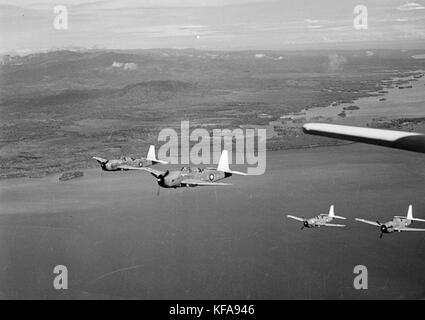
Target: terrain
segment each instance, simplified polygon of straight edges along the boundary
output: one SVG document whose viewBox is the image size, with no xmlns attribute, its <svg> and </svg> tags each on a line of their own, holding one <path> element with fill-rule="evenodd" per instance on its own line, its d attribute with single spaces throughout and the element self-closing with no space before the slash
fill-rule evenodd
<svg viewBox="0 0 425 320">
<path fill-rule="evenodd" d="M 417 70 L 425 69 L 425 60 L 411 57 L 423 53 L 419 50 L 383 50 L 365 51 L 361 50 L 271 51 L 224 52 L 191 50 L 157 49 L 151 50 L 117 51 L 94 50 L 88 51 L 58 51 L 21 56 L 2 56 L 0 67 L 0 178 L 21 177 L 39 177 L 52 173 L 97 166 L 90 158 L 95 154 L 107 158 L 124 155 L 139 156 L 144 155 L 149 144 L 156 144 L 158 132 L 164 128 L 179 128 L 181 120 L 190 120 L 191 128 L 235 128 L 247 126 L 265 126 L 271 133 L 267 142 L 269 149 L 282 149 L 341 143 L 333 140 L 302 135 L 299 128 L 275 127 L 272 122 L 284 115 L 318 107 L 325 107 L 336 101 L 340 103 L 351 103 L 362 97 L 375 96 L 393 77 L 414 75 Z"/>
<path fill-rule="evenodd" d="M 301 134 L 301 126 L 307 119 L 321 121 L 425 132 L 423 74 L 425 59 L 411 58 L 423 52 L 392 50 L 356 51 L 227 52 L 161 49 L 134 51 L 58 51 L 19 57 L 3 56 L 0 68 L 0 179 L 0 197 L 0 299 L 296 299 L 421 299 L 425 298 L 424 259 L 425 240 L 421 233 L 395 233 L 379 238 L 379 229 L 354 222 L 354 217 L 387 222 L 393 215 L 404 215 L 409 204 L 413 204 L 415 217 L 425 218 L 424 185 L 424 158 L 422 154 L 345 142 Z M 267 128 L 267 148 L 267 171 L 261 176 L 235 176 L 228 179 L 232 186 L 208 188 L 186 188 L 157 192 L 155 178 L 143 172 L 102 172 L 91 156 L 116 157 L 123 155 L 144 156 L 149 144 L 157 144 L 158 132 L 164 128 L 179 128 L 181 120 L 190 120 L 191 128 Z M 335 204 L 335 213 L 347 217 L 347 228 L 300 230 L 300 224 L 285 218 L 286 214 L 309 216 L 326 212 L 331 204 Z M 53 268 L 58 265 L 67 266 L 69 274 L 69 290 L 56 291 L 53 287 Z M 357 264 L 367 266 L 370 288 L 358 291 L 353 288 L 354 268 Z M 76 179 L 60 179 L 62 171 L 79 170 L 63 176 L 77 175 Z M 235 170 L 246 171 L 246 165 L 234 165 Z"/>
</svg>

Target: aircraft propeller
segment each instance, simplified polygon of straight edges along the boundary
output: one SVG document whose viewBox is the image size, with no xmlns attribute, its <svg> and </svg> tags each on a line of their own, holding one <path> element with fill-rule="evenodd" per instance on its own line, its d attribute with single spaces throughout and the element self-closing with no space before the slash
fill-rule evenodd
<svg viewBox="0 0 425 320">
<path fill-rule="evenodd" d="M 383 234 L 387 232 L 388 229 L 386 225 L 384 224 L 382 224 L 377 221 L 377 222 L 380 226 L 381 234 L 380 233 L 380 238 L 382 238 Z"/>
<path fill-rule="evenodd" d="M 304 216 L 303 218 L 303 226 L 301 228 L 302 231 L 305 227 L 308 227 L 308 223 L 306 218 Z"/>
<path fill-rule="evenodd" d="M 169 170 L 167 170 L 164 174 L 160 175 L 157 177 L 158 187 L 157 192 L 157 196 L 159 196 L 160 191 L 160 187 L 163 186 L 164 186 L 165 177 L 169 174 Z"/>
<path fill-rule="evenodd" d="M 380 230 L 381 232 L 379 237 L 380 239 L 384 236 L 383 235 L 387 230 L 387 226 L 384 224 L 382 224 L 378 221 L 375 222 L 380 226 Z"/>
<path fill-rule="evenodd" d="M 108 160 L 104 161 L 106 162 L 100 162 L 101 168 L 102 170 L 106 171 L 106 164 L 110 161 Z"/>
</svg>

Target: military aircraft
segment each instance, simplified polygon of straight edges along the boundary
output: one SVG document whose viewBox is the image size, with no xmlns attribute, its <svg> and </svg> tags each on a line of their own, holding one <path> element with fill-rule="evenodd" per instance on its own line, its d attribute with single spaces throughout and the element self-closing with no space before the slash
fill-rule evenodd
<svg viewBox="0 0 425 320">
<path fill-rule="evenodd" d="M 400 216 L 394 216 L 392 220 L 385 223 L 381 223 L 378 221 L 371 221 L 363 219 L 357 218 L 354 220 L 375 226 L 379 227 L 380 231 L 380 238 L 382 238 L 383 234 L 386 233 L 400 232 L 409 231 L 425 231 L 425 229 L 413 228 L 407 227 L 413 222 L 411 221 L 416 221 L 425 222 L 425 219 L 413 218 L 412 205 L 409 205 L 408 212 L 406 217 Z"/>
<path fill-rule="evenodd" d="M 420 133 L 409 132 L 379 129 L 368 128 L 352 126 L 340 125 L 321 123 L 308 123 L 303 125 L 303 131 L 308 134 L 324 136 L 334 138 L 383 146 L 393 148 L 407 150 L 421 153 L 425 153 L 425 135 Z"/>
<path fill-rule="evenodd" d="M 291 215 L 287 215 L 287 218 L 290 218 L 295 220 L 300 221 L 303 223 L 301 230 L 305 228 L 312 228 L 325 226 L 330 227 L 345 227 L 345 225 L 338 224 L 334 224 L 330 223 L 334 218 L 337 219 L 341 219 L 345 220 L 346 218 L 345 217 L 337 216 L 334 213 L 334 205 L 331 205 L 328 214 L 319 214 L 318 216 L 311 218 L 307 219 L 303 217 L 303 218 Z"/>
<path fill-rule="evenodd" d="M 200 186 L 219 186 L 232 185 L 227 183 L 217 182 L 218 181 L 231 176 L 234 174 L 241 175 L 247 175 L 247 173 L 230 170 L 229 166 L 227 150 L 223 150 L 222 154 L 221 154 L 217 168 L 209 168 L 185 167 L 177 171 L 170 171 L 168 170 L 164 172 L 148 167 L 130 168 L 134 170 L 143 170 L 152 174 L 157 180 L 159 186 L 165 188 L 193 187 Z"/>
<path fill-rule="evenodd" d="M 131 157 L 122 157 L 119 159 L 115 159 L 109 160 L 98 157 L 93 157 L 101 166 L 102 170 L 107 171 L 114 171 L 127 170 L 134 169 L 134 167 L 140 168 L 141 167 L 150 166 L 159 163 L 164 164 L 168 163 L 165 161 L 156 159 L 155 150 L 155 146 L 151 145 L 149 148 L 148 153 L 146 158 L 135 159 Z"/>
</svg>

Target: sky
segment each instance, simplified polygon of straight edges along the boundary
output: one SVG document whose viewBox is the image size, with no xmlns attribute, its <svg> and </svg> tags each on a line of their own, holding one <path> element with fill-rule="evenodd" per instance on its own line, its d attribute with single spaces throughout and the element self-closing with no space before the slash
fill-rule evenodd
<svg viewBox="0 0 425 320">
<path fill-rule="evenodd" d="M 120 1 L 104 0 L 0 0 L 0 52 L 4 53 L 9 51 L 26 52 L 76 47 L 81 48 L 135 49 L 156 48 L 190 48 L 219 50 L 270 49 L 290 49 L 302 46 L 314 48 L 320 46 L 329 45 L 343 48 L 348 45 L 355 48 L 374 47 L 384 43 L 395 48 L 400 48 L 400 43 L 409 43 L 410 47 L 425 48 L 425 0 L 415 2 L 399 0 L 264 0 L 124 0 Z M 353 27 L 354 9 L 359 4 L 366 6 L 368 15 L 367 29 L 357 30 Z M 68 28 L 64 30 L 55 30 L 53 22 L 56 15 L 53 8 L 58 5 L 65 5 L 68 12 Z"/>
</svg>

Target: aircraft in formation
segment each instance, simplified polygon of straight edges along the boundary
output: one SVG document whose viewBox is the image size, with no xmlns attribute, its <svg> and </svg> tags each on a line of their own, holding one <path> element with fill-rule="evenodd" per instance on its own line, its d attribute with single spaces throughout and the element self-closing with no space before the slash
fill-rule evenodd
<svg viewBox="0 0 425 320">
<path fill-rule="evenodd" d="M 303 131 L 308 134 L 316 135 L 370 144 L 422 153 L 425 153 L 425 135 L 421 133 L 369 128 L 352 126 L 340 125 L 321 123 L 308 123 L 303 126 Z M 413 218 L 412 207 L 410 204 L 406 217 L 400 216 L 394 216 L 392 220 L 382 224 L 378 221 L 373 221 L 357 218 L 354 220 L 364 223 L 379 227 L 381 232 L 380 239 L 386 233 L 410 231 L 425 231 L 425 229 L 407 227 L 414 221 L 425 222 L 424 219 Z"/>
<path fill-rule="evenodd" d="M 341 219 L 345 220 L 346 218 L 345 217 L 337 216 L 334 213 L 334 205 L 331 205 L 328 214 L 320 214 L 315 217 L 307 219 L 303 217 L 303 218 L 291 215 L 287 215 L 287 218 L 290 218 L 295 220 L 300 221 L 303 223 L 301 230 L 305 228 L 313 228 L 325 226 L 328 227 L 345 227 L 345 225 L 339 224 L 334 224 L 330 223 L 334 219 Z"/>
<path fill-rule="evenodd" d="M 408 226 L 414 221 L 425 222 L 425 219 L 413 218 L 413 209 L 412 205 L 409 205 L 407 216 L 394 216 L 393 220 L 383 223 L 376 221 L 367 220 L 359 218 L 355 218 L 356 221 L 379 227 L 381 232 L 380 237 L 381 239 L 384 233 L 388 233 L 410 231 L 410 232 L 425 231 L 425 228 L 412 228 Z M 334 213 L 334 205 L 331 205 L 328 214 L 320 214 L 315 217 L 311 218 L 298 217 L 291 215 L 287 215 L 287 218 L 293 219 L 299 221 L 303 223 L 301 230 L 305 228 L 315 228 L 324 226 L 329 227 L 345 227 L 345 225 L 340 224 L 336 224 L 330 223 L 334 219 L 341 219 L 345 220 L 345 217 L 337 216 Z"/>
<path fill-rule="evenodd" d="M 411 231 L 413 232 L 418 231 L 425 231 L 425 229 L 417 228 L 413 228 L 407 227 L 414 221 L 425 222 L 425 219 L 419 219 L 413 217 L 413 212 L 412 205 L 409 205 L 408 212 L 406 217 L 402 216 L 394 216 L 392 220 L 385 223 L 381 223 L 378 221 L 371 221 L 363 219 L 357 218 L 355 220 L 360 222 L 379 227 L 380 231 L 380 238 L 382 238 L 383 234 L 386 233 L 400 232 Z"/>
<path fill-rule="evenodd" d="M 157 180 L 159 187 L 168 188 L 173 188 L 203 186 L 219 186 L 232 185 L 228 183 L 218 182 L 235 174 L 240 175 L 247 175 L 247 173 L 230 170 L 227 150 L 223 150 L 217 168 L 184 167 L 178 171 L 161 171 L 148 167 L 158 163 L 167 164 L 166 161 L 158 160 L 155 155 L 155 147 L 151 145 L 146 158 L 136 159 L 125 157 L 119 159 L 109 160 L 98 157 L 92 157 L 100 163 L 102 170 L 108 171 L 129 170 L 142 170 L 151 173 Z M 317 135 L 383 146 L 393 148 L 425 153 L 425 135 L 420 133 L 398 131 L 321 123 L 308 123 L 303 126 L 303 131 L 308 134 Z M 356 221 L 379 227 L 381 232 L 380 239 L 386 233 L 410 231 L 425 231 L 425 229 L 408 227 L 414 221 L 425 222 L 425 219 L 413 218 L 412 205 L 410 205 L 406 216 L 394 216 L 392 220 L 385 223 L 356 218 Z M 321 214 L 308 219 L 287 214 L 287 217 L 304 223 L 301 229 L 323 227 L 345 227 L 345 225 L 329 223 L 336 219 L 347 219 L 334 214 L 334 206 L 330 205 L 329 214 Z"/>
<path fill-rule="evenodd" d="M 219 186 L 232 185 L 228 183 L 218 182 L 235 174 L 240 175 L 247 175 L 247 173 L 231 170 L 229 167 L 228 154 L 228 150 L 223 150 L 222 154 L 221 154 L 217 168 L 184 167 L 180 170 L 174 171 L 162 171 L 147 167 L 131 168 L 133 170 L 142 170 L 151 173 L 157 180 L 158 186 L 165 188 L 194 187 L 199 186 Z"/>
<path fill-rule="evenodd" d="M 135 159 L 131 157 L 123 157 L 119 159 L 112 159 L 110 160 L 98 157 L 93 157 L 101 166 L 102 170 L 107 171 L 114 171 L 129 170 L 142 167 L 151 166 L 159 163 L 163 164 L 167 164 L 167 162 L 162 160 L 157 160 L 155 153 L 155 146 L 151 145 L 149 148 L 148 153 L 146 158 Z"/>
</svg>

